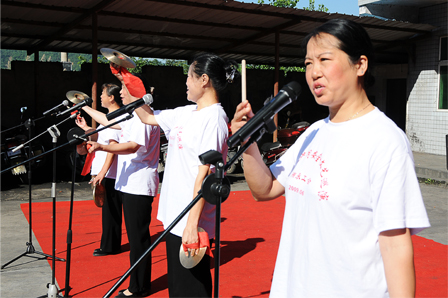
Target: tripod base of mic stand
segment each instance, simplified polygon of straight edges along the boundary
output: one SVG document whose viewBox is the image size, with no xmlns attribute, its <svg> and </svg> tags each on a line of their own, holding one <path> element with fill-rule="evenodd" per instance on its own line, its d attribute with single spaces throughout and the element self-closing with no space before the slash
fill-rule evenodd
<svg viewBox="0 0 448 298">
<path fill-rule="evenodd" d="M 36 298 L 62 298 L 65 296 L 58 295 L 59 291 L 58 287 L 54 284 L 48 283 L 47 286 L 48 290 L 47 295 L 43 295 Z"/>
<path fill-rule="evenodd" d="M 48 296 L 46 297 L 50 298 L 54 298 L 63 297 L 59 295 L 58 294 L 59 291 L 56 285 L 52 284 L 47 284 L 48 292 Z"/>
<path fill-rule="evenodd" d="M 35 249 L 32 243 L 27 242 L 26 244 L 27 246 L 26 251 L 17 257 L 5 264 L 1 266 L 1 269 L 3 269 L 10 264 L 14 262 L 22 257 L 27 255 L 30 254 L 38 254 L 46 257 L 51 259 L 52 257 L 52 256 L 35 250 Z M 65 259 L 57 258 L 56 256 L 56 260 L 63 261 L 64 263 Z"/>
</svg>

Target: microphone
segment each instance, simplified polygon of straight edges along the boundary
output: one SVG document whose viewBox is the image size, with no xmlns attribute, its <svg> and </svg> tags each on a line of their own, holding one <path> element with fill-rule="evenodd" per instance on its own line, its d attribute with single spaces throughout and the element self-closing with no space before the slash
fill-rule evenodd
<svg viewBox="0 0 448 298">
<path fill-rule="evenodd" d="M 93 101 L 91 98 L 87 97 L 84 101 L 80 102 L 74 106 L 67 109 L 57 114 L 57 117 L 63 116 L 63 115 L 71 113 L 83 107 L 83 106 L 90 105 Z"/>
<path fill-rule="evenodd" d="M 145 104 L 149 105 L 153 102 L 153 98 L 151 94 L 145 94 L 143 97 L 129 104 L 125 105 L 114 111 L 106 115 L 107 120 L 111 120 L 126 113 L 132 114 L 134 110 Z"/>
<path fill-rule="evenodd" d="M 283 87 L 276 96 L 259 111 L 258 111 L 254 117 L 249 120 L 249 121 L 227 140 L 229 148 L 234 146 L 239 143 L 244 141 L 257 131 L 264 126 L 269 127 L 269 123 L 273 120 L 274 115 L 294 100 L 296 100 L 298 96 L 301 92 L 301 87 L 299 83 L 292 81 Z"/>
<path fill-rule="evenodd" d="M 43 114 L 45 117 L 48 113 L 49 114 L 51 115 L 53 111 L 55 111 L 59 109 L 59 108 L 63 106 L 67 106 L 69 105 L 69 101 L 68 100 L 64 100 L 62 103 L 56 106 L 51 109 L 44 112 Z"/>
</svg>

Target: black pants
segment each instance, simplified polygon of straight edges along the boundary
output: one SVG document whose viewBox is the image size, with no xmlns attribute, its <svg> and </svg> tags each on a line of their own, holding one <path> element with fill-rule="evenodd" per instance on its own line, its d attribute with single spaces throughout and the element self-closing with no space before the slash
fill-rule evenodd
<svg viewBox="0 0 448 298">
<path fill-rule="evenodd" d="M 206 254 L 201 261 L 194 267 L 190 269 L 187 269 L 182 266 L 179 259 L 180 246 L 182 242 L 182 238 L 168 232 L 166 239 L 167 260 L 168 266 L 168 281 L 169 297 L 212 297 L 212 281 L 210 269 L 210 256 Z"/>
<path fill-rule="evenodd" d="M 115 179 L 104 178 L 102 183 L 104 184 L 106 193 L 106 199 L 103 205 L 102 210 L 102 232 L 101 243 L 100 247 L 102 251 L 109 252 L 115 252 L 121 249 L 122 231 L 122 205 L 121 196 L 118 195 L 115 189 Z"/>
<path fill-rule="evenodd" d="M 123 209 L 127 233 L 130 246 L 130 264 L 133 265 L 151 245 L 151 241 L 149 228 L 151 220 L 151 216 L 153 196 L 135 195 L 121 192 L 117 192 L 122 196 Z M 131 274 L 128 290 L 133 293 L 144 292 L 149 292 L 151 287 L 151 254 L 148 255 Z"/>
</svg>

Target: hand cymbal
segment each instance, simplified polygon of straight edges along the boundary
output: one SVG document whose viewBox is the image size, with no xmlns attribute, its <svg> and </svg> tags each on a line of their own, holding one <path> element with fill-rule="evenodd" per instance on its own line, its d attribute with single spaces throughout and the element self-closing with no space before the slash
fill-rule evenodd
<svg viewBox="0 0 448 298">
<path fill-rule="evenodd" d="M 104 57 L 108 59 L 109 61 L 125 68 L 135 68 L 136 64 L 126 55 L 116 50 L 108 48 L 101 48 L 100 50 Z"/>
<path fill-rule="evenodd" d="M 71 90 L 73 91 L 68 91 L 66 94 L 67 99 L 72 102 L 72 103 L 77 104 L 90 97 L 88 95 L 82 92 L 78 91 Z"/>
</svg>

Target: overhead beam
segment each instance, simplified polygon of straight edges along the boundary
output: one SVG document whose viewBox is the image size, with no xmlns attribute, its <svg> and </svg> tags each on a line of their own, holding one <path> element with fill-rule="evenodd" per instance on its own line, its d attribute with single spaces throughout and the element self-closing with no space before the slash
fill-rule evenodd
<svg viewBox="0 0 448 298">
<path fill-rule="evenodd" d="M 157 21 L 161 22 L 182 24 L 203 26 L 207 26 L 219 28 L 236 29 L 240 30 L 244 30 L 261 31 L 267 29 L 263 27 L 248 26 L 240 25 L 235 25 L 227 23 L 208 22 L 202 21 L 198 21 L 190 19 L 182 19 L 162 17 L 150 15 L 133 14 L 125 13 L 120 13 L 108 11 L 102 11 L 97 14 L 103 16 L 119 17 L 133 19 L 137 19 L 151 21 Z"/>
<path fill-rule="evenodd" d="M 280 30 L 288 28 L 297 24 L 300 23 L 300 20 L 291 20 L 281 25 L 280 25 L 268 30 L 264 30 L 264 31 L 253 35 L 250 37 L 243 40 L 234 42 L 230 45 L 217 50 L 217 53 L 222 53 L 227 51 L 231 49 L 245 44 L 254 41 L 258 39 L 274 33 L 277 34 Z M 274 45 L 275 47 L 275 42 Z"/>
<path fill-rule="evenodd" d="M 1 2 L 1 6 L 9 6 L 26 8 L 39 9 L 53 11 L 67 12 L 74 13 L 72 12 L 79 13 L 85 13 L 87 9 L 83 9 L 78 7 L 56 6 L 51 5 L 37 4 L 26 2 L 10 1 L 6 0 L 2 0 Z"/>
<path fill-rule="evenodd" d="M 254 9 L 239 8 L 231 6 L 225 5 L 228 3 L 232 3 L 232 1 L 224 2 L 220 5 L 216 5 L 205 3 L 193 2 L 189 1 L 167 0 L 144 0 L 150 2 L 154 2 L 158 3 L 179 5 L 183 6 L 200 8 L 213 10 L 228 11 L 256 15 L 260 15 L 274 17 L 278 17 L 284 19 L 298 19 L 302 20 L 302 16 L 290 14 L 275 12 L 271 12 L 262 10 Z M 261 7 L 264 5 L 259 5 L 257 6 Z"/>
<path fill-rule="evenodd" d="M 233 38 L 226 38 L 210 36 L 191 35 L 185 34 L 176 34 L 165 32 L 134 30 L 123 28 L 102 27 L 98 27 L 97 30 L 104 32 L 118 32 L 122 33 L 147 35 L 160 36 L 180 38 L 202 40 L 210 40 L 223 41 L 228 42 L 234 44 L 245 44 L 247 43 L 260 45 L 265 46 L 274 46 L 274 43 L 264 42 L 258 42 L 254 40 L 241 40 Z M 3 18 L 2 21 L 6 23 L 26 24 L 31 25 L 39 26 L 60 27 L 64 24 L 60 23 L 51 22 L 35 21 L 26 21 L 7 18 Z M 81 25 L 76 26 L 72 29 L 91 30 L 91 26 Z M 272 33 L 272 30 L 265 30 L 263 34 L 258 35 L 258 38 L 263 37 Z M 288 48 L 294 48 L 299 46 L 294 44 L 283 44 L 280 46 Z M 64 36 L 57 39 L 58 40 L 65 40 Z"/>
<path fill-rule="evenodd" d="M 74 20 L 58 30 L 58 31 L 44 39 L 39 42 L 29 50 L 28 49 L 28 54 L 38 51 L 42 48 L 49 44 L 54 40 L 73 29 L 76 26 L 86 19 L 91 17 L 93 13 L 96 13 L 102 9 L 103 9 L 117 0 L 103 0 L 93 7 L 85 12 L 80 16 Z"/>
</svg>

